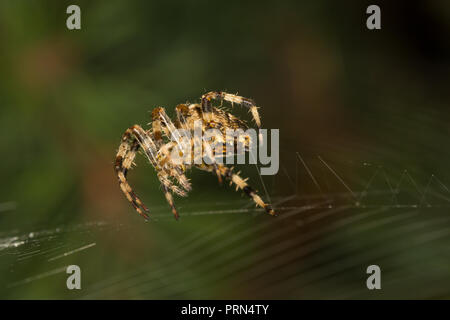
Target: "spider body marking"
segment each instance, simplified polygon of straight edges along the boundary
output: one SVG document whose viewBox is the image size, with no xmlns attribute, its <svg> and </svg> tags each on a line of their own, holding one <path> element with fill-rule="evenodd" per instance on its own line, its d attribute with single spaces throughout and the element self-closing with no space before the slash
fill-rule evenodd
<svg viewBox="0 0 450 320">
<path fill-rule="evenodd" d="M 265 203 L 253 188 L 246 183 L 248 179 L 244 179 L 231 168 L 214 161 L 215 156 L 225 156 L 225 149 L 221 155 L 209 153 L 208 155 L 213 161 L 210 165 L 203 160 L 195 161 L 191 164 L 182 164 L 174 162 L 170 155 L 173 149 L 180 143 L 177 138 L 177 129 L 193 131 L 196 122 L 201 124 L 202 132 L 210 128 L 218 129 L 225 137 L 227 129 L 240 129 L 244 131 L 248 128 L 246 123 L 225 110 L 212 106 L 212 100 L 224 100 L 234 104 L 238 104 L 248 108 L 258 128 L 262 126 L 256 104 L 250 99 L 228 93 L 212 91 L 203 95 L 201 99 L 201 104 L 179 104 L 176 108 L 176 121 L 172 122 L 162 107 L 157 107 L 152 112 L 151 128 L 147 131 L 138 125 L 134 125 L 127 129 L 123 135 L 116 157 L 114 166 L 121 190 L 138 213 L 146 219 L 149 219 L 148 209 L 132 189 L 127 180 L 127 174 L 133 165 L 136 154 L 140 148 L 155 169 L 166 199 L 175 218 L 179 219 L 179 215 L 174 204 L 172 193 L 184 197 L 193 188 L 185 175 L 186 171 L 193 167 L 216 174 L 220 183 L 223 178 L 236 185 L 236 190 L 241 190 L 254 201 L 256 205 L 262 208 L 271 215 L 276 215 L 270 204 Z M 206 152 L 211 149 L 208 141 L 193 141 L 194 145 L 200 143 Z M 244 151 L 248 151 L 251 137 L 245 137 L 243 143 L 245 147 Z M 203 158 L 203 154 L 197 155 Z"/>
</svg>

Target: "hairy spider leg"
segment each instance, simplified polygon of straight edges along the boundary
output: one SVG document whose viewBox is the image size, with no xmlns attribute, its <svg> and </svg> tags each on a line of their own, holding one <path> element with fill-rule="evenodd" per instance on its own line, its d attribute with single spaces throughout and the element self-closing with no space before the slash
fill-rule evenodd
<svg viewBox="0 0 450 320">
<path fill-rule="evenodd" d="M 199 141 L 195 140 L 194 141 L 195 135 L 193 138 L 192 135 L 194 130 L 190 128 L 188 121 L 193 119 L 194 118 L 191 113 L 192 112 L 187 105 L 183 104 L 180 104 L 176 106 L 176 113 L 177 121 L 179 124 L 180 128 L 190 132 L 191 136 L 189 137 L 190 139 L 190 146 L 189 144 L 190 149 L 189 152 L 191 152 L 191 161 L 195 162 L 194 156 L 195 156 L 194 152 L 193 151 L 195 143 L 199 143 Z M 189 150 L 185 150 L 183 151 L 187 151 Z"/>
<path fill-rule="evenodd" d="M 213 91 L 207 93 L 202 96 L 202 106 L 204 110 L 210 110 L 211 106 L 211 100 L 216 100 L 221 99 L 232 103 L 232 104 L 236 103 L 248 108 L 251 113 L 254 121 L 259 129 L 261 125 L 260 117 L 258 112 L 258 108 L 252 99 L 247 98 L 233 94 L 231 94 L 224 92 L 217 91 Z"/>
<path fill-rule="evenodd" d="M 186 191 L 191 191 L 192 189 L 191 184 L 185 175 L 184 172 L 183 166 L 176 166 L 176 167 L 172 169 L 171 174 Z"/>
<path fill-rule="evenodd" d="M 162 183 L 161 185 L 166 199 L 168 203 L 171 208 L 172 212 L 173 213 L 176 220 L 180 219 L 179 218 L 179 215 L 174 204 L 173 198 L 172 195 L 167 187 Z"/>
<path fill-rule="evenodd" d="M 247 183 L 248 178 L 244 179 L 240 177 L 239 173 L 234 173 L 232 168 L 231 168 L 218 164 L 221 173 L 226 179 L 230 181 L 230 186 L 233 182 L 236 186 L 236 191 L 240 189 L 244 191 L 244 193 L 254 201 L 256 205 L 264 209 L 268 213 L 273 216 L 277 215 L 273 209 L 270 204 L 266 204 L 252 187 L 249 185 Z M 203 164 L 196 167 L 202 170 L 211 172 L 214 168 L 209 165 Z"/>
<path fill-rule="evenodd" d="M 158 172 L 157 176 L 161 183 L 169 189 L 176 194 L 180 196 L 185 197 L 187 196 L 187 192 L 185 191 L 181 188 L 176 185 L 168 178 L 170 176 L 164 171 L 162 172 Z"/>
<path fill-rule="evenodd" d="M 203 95 L 201 100 L 202 116 L 205 126 L 207 123 L 208 127 L 212 121 L 213 123 L 213 117 L 212 112 L 213 106 L 212 108 L 211 98 L 209 97 L 205 97 L 205 95 Z"/>
<path fill-rule="evenodd" d="M 177 128 L 166 113 L 164 107 L 158 107 L 153 110 L 152 115 L 153 123 L 152 121 L 153 129 L 153 134 L 155 135 L 155 139 L 157 138 L 156 135 L 158 136 L 158 140 L 162 141 L 162 137 L 161 130 L 164 135 L 171 141 L 175 141 L 177 144 L 181 145 L 181 136 Z"/>
<path fill-rule="evenodd" d="M 136 125 L 127 129 L 123 135 L 121 144 L 120 144 L 118 152 L 116 156 L 115 165 L 115 170 L 118 177 L 120 187 L 128 200 L 133 206 L 138 213 L 146 219 L 150 218 L 144 211 L 148 212 L 148 209 L 134 192 L 128 182 L 126 178 L 128 170 L 132 167 L 135 156 L 140 146 L 145 145 L 140 141 L 144 141 L 146 135 L 143 129 Z"/>
<path fill-rule="evenodd" d="M 172 149 L 177 146 L 177 142 L 172 141 L 162 146 L 158 154 L 158 165 L 161 170 L 166 173 L 166 176 L 170 176 L 176 179 L 179 184 L 187 191 L 190 191 L 192 188 L 190 182 L 184 174 L 184 169 L 182 169 L 186 166 L 182 163 L 178 165 L 173 165 L 173 162 L 171 158 Z"/>
<path fill-rule="evenodd" d="M 183 104 L 178 104 L 175 109 L 178 122 L 179 122 L 182 129 L 189 130 L 187 124 L 187 119 L 190 115 L 189 112 L 189 108 L 187 105 Z"/>
<path fill-rule="evenodd" d="M 162 145 L 163 144 L 162 133 L 160 115 L 159 115 L 162 108 L 160 107 L 156 107 L 152 112 L 152 133 L 154 140 L 154 142 L 158 150 Z"/>
<path fill-rule="evenodd" d="M 222 178 L 222 176 L 219 169 L 219 165 L 216 161 L 216 158 L 212 149 L 210 145 L 204 138 L 203 145 L 205 152 L 211 160 L 214 170 L 218 179 L 219 184 L 221 184 L 223 183 Z"/>
</svg>

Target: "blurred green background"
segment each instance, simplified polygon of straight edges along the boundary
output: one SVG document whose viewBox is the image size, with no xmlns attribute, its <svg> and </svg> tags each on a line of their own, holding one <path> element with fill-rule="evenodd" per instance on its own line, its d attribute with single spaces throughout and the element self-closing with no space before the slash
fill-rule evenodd
<svg viewBox="0 0 450 320">
<path fill-rule="evenodd" d="M 0 148 L 1 152 L 0 221 L 0 299 L 55 299 L 93 298 L 158 299 L 189 298 L 218 299 L 441 298 L 450 298 L 450 198 L 449 143 L 450 5 L 445 1 L 377 1 L 382 13 L 382 30 L 370 31 L 365 27 L 367 1 L 195 1 L 0 1 Z M 142 156 L 129 176 L 132 185 L 150 209 L 154 218 L 146 224 L 134 211 L 120 191 L 112 167 L 123 130 L 135 123 L 145 125 L 150 121 L 149 110 L 164 105 L 170 114 L 177 103 L 198 102 L 201 95 L 209 90 L 222 90 L 253 98 L 261 108 L 263 128 L 280 128 L 280 171 L 276 177 L 262 177 L 279 216 L 275 219 L 258 210 L 227 185 L 219 186 L 216 177 L 195 170 L 190 173 L 194 189 L 188 198 L 175 200 L 182 218 L 176 223 L 158 186 L 154 171 Z M 78 264 L 82 271 L 82 290 L 66 289 L 65 265 Z M 366 268 L 375 263 L 382 269 L 382 290 L 369 291 L 366 287 Z M 66 7 L 71 4 L 80 5 L 82 30 L 66 29 Z M 243 173 L 264 196 L 264 188 L 253 166 L 242 166 Z M 345 187 L 317 156 L 321 157 L 345 181 Z M 297 153 L 315 176 L 320 188 L 313 183 Z M 250 121 L 246 111 L 234 106 L 233 112 Z"/>
</svg>

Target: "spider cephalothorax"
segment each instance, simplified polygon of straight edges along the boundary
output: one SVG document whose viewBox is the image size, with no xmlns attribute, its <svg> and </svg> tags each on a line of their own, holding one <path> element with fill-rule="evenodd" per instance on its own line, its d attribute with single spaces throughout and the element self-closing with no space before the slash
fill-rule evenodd
<svg viewBox="0 0 450 320">
<path fill-rule="evenodd" d="M 246 183 L 247 179 L 243 179 L 230 168 L 224 165 L 219 161 L 214 161 L 218 153 L 210 154 L 211 161 L 203 161 L 203 154 L 200 155 L 201 159 L 196 158 L 196 154 L 192 156 L 192 163 L 180 163 L 171 156 L 173 149 L 180 144 L 175 133 L 181 129 L 194 132 L 195 125 L 199 123 L 202 131 L 213 128 L 217 129 L 225 136 L 227 129 L 247 129 L 246 123 L 221 108 L 212 106 L 211 100 L 218 99 L 241 105 L 248 108 L 259 129 L 261 124 L 257 108 L 252 100 L 223 92 L 210 92 L 203 95 L 200 104 L 181 104 L 176 107 L 177 120 L 173 123 L 167 115 L 162 107 L 155 108 L 152 112 L 152 118 L 151 129 L 145 131 L 140 125 L 135 125 L 127 129 L 124 134 L 115 161 L 115 168 L 121 188 L 127 198 L 139 214 L 147 219 L 148 210 L 134 192 L 128 183 L 126 177 L 128 171 L 132 166 L 137 150 L 141 149 L 155 169 L 163 191 L 167 200 L 176 219 L 179 217 L 173 201 L 172 193 L 185 197 L 191 189 L 191 184 L 184 174 L 186 170 L 194 166 L 205 171 L 214 172 L 220 181 L 224 178 L 235 184 L 237 189 L 241 189 L 258 205 L 271 215 L 275 215 L 274 210 L 259 197 L 255 190 Z M 209 141 L 204 140 L 199 142 L 204 146 L 203 150 L 211 150 Z M 249 136 L 245 136 L 243 143 L 247 152 L 250 141 Z"/>
</svg>

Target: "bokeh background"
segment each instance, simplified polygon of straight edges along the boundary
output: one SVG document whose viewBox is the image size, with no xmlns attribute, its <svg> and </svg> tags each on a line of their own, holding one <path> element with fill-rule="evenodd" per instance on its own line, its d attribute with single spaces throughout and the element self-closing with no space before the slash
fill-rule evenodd
<svg viewBox="0 0 450 320">
<path fill-rule="evenodd" d="M 449 163 L 450 5 L 445 1 L 376 1 L 382 12 L 382 30 L 369 31 L 366 27 L 368 1 L 43 1 L 1 1 L 0 6 L 0 177 L 0 299 L 230 299 L 307 299 L 450 298 L 450 176 Z M 199 101 L 200 95 L 211 90 L 224 90 L 255 99 L 260 107 L 264 128 L 280 128 L 280 170 L 277 176 L 260 179 L 254 166 L 242 166 L 242 171 L 263 195 L 265 188 L 280 216 L 273 218 L 256 209 L 229 185 L 218 186 L 216 177 L 196 170 L 190 173 L 194 189 L 187 199 L 175 198 L 182 219 L 174 221 L 152 169 L 141 156 L 130 176 L 131 184 L 151 210 L 154 219 L 145 223 L 133 210 L 120 191 L 113 170 L 113 161 L 123 131 L 132 124 L 147 125 L 153 107 L 164 105 L 169 112 L 178 103 Z M 82 271 L 82 290 L 66 289 L 66 265 L 78 264 Z M 382 289 L 371 291 L 366 288 L 366 268 L 375 263 L 382 269 Z M 71 4 L 80 5 L 82 30 L 66 29 L 66 7 Z M 246 111 L 234 106 L 233 113 L 250 120 Z"/>
</svg>

